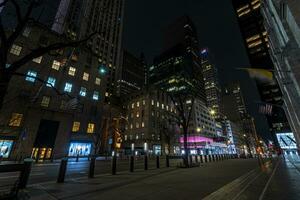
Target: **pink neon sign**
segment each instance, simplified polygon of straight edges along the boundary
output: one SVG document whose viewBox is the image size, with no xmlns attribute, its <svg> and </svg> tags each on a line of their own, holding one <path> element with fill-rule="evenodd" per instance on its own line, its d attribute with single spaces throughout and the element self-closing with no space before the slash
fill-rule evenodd
<svg viewBox="0 0 300 200">
<path fill-rule="evenodd" d="M 189 144 L 190 143 L 206 143 L 208 144 L 213 143 L 213 139 L 205 137 L 199 136 L 188 136 L 187 140 Z M 184 138 L 182 137 L 180 137 L 180 143 L 183 143 L 184 142 Z"/>
</svg>

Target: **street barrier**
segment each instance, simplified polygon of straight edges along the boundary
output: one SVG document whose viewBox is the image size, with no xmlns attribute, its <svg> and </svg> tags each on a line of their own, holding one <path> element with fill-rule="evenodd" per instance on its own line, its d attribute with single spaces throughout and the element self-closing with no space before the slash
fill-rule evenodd
<svg viewBox="0 0 300 200">
<path fill-rule="evenodd" d="M 88 177 L 90 178 L 94 178 L 95 165 L 96 157 L 94 156 L 92 156 L 90 160 L 89 171 Z"/>
<path fill-rule="evenodd" d="M 134 172 L 134 157 L 132 154 L 130 157 L 130 172 Z"/>
<path fill-rule="evenodd" d="M 115 154 L 112 158 L 112 175 L 116 175 L 116 171 L 117 157 Z"/>
<path fill-rule="evenodd" d="M 59 167 L 59 172 L 57 180 L 57 183 L 62 183 L 64 182 L 67 166 L 68 158 L 64 158 L 61 160 L 60 169 Z"/>
<path fill-rule="evenodd" d="M 144 155 L 144 170 L 148 170 L 148 156 L 146 155 Z"/>
<path fill-rule="evenodd" d="M 170 167 L 169 156 L 170 155 L 166 155 L 166 166 L 167 168 Z"/>
<path fill-rule="evenodd" d="M 157 154 L 156 159 L 156 168 L 160 168 L 160 158 Z"/>
<path fill-rule="evenodd" d="M 25 159 L 23 164 L 12 164 L 0 165 L 0 173 L 15 172 L 20 172 L 20 174 L 14 185 L 11 186 L 11 188 L 8 188 L 8 192 L 6 194 L 5 192 L 0 195 L 0 199 L 15 199 L 20 189 L 25 189 L 27 185 L 29 177 L 31 171 L 33 159 Z"/>
</svg>

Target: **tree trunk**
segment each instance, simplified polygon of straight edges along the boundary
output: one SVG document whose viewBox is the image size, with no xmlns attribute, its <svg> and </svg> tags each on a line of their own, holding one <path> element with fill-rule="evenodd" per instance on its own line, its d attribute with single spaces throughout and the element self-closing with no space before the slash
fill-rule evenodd
<svg viewBox="0 0 300 200">
<path fill-rule="evenodd" d="M 189 167 L 188 156 L 189 156 L 188 145 L 188 127 L 184 126 L 183 125 L 183 129 L 184 143 L 184 154 L 183 159 L 185 167 Z"/>
</svg>

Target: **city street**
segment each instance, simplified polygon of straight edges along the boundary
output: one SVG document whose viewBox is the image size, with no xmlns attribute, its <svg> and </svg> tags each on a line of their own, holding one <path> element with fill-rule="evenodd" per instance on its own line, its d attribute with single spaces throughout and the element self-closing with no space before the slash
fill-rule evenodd
<svg viewBox="0 0 300 200">
<path fill-rule="evenodd" d="M 56 182 L 61 162 L 57 161 L 53 163 L 40 163 L 34 164 L 29 178 L 29 184 L 41 183 L 46 182 Z M 75 159 L 71 159 L 68 163 L 66 176 L 66 180 L 75 178 L 84 177 L 88 176 L 89 163 L 86 158 L 81 158 L 77 163 Z M 96 160 L 95 175 L 100 174 L 106 174 L 111 173 L 111 161 L 103 158 Z M 0 186 L 3 185 L 11 184 L 16 181 L 19 176 L 18 171 L 13 173 L 0 173 Z M 117 165 L 117 171 L 129 171 L 129 160 L 118 160 Z M 144 166 L 142 157 L 135 160 L 135 170 L 143 169 Z M 156 167 L 155 162 L 155 157 L 149 159 L 149 169 Z M 171 165 L 175 166 L 182 160 L 175 160 L 171 159 L 170 162 Z M 161 166 L 165 168 L 165 159 L 161 157 Z"/>
<path fill-rule="evenodd" d="M 93 179 L 87 179 L 86 177 L 76 178 L 77 176 L 70 178 L 63 184 L 50 183 L 31 184 L 27 191 L 32 199 L 117 199 L 121 197 L 123 199 L 203 199 L 207 200 L 218 199 L 284 199 L 295 200 L 300 198 L 299 190 L 300 178 L 300 161 L 298 157 L 288 157 L 279 159 L 265 160 L 264 166 L 259 168 L 257 159 L 238 159 L 215 162 L 204 164 L 199 167 L 185 169 L 173 167 L 169 168 L 163 168 L 158 170 L 153 167 L 147 171 L 141 170 L 131 173 L 124 171 L 115 176 L 108 174 L 99 174 Z"/>
</svg>

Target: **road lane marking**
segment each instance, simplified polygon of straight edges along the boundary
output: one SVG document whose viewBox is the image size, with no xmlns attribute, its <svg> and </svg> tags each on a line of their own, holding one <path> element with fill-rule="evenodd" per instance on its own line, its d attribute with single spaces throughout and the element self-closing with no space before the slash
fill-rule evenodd
<svg viewBox="0 0 300 200">
<path fill-rule="evenodd" d="M 235 200 L 247 189 L 248 189 L 248 188 L 258 177 L 262 175 L 262 172 L 259 173 L 259 174 L 254 177 L 251 181 L 247 183 L 245 187 L 243 187 L 243 189 L 232 199 Z"/>
<path fill-rule="evenodd" d="M 257 173 L 257 169 L 254 169 L 242 175 L 224 186 L 218 189 L 204 198 L 203 200 L 212 200 L 223 199 L 227 197 L 228 195 L 232 195 L 232 192 L 238 187 L 245 183 L 249 178 L 254 176 Z"/>
<path fill-rule="evenodd" d="M 264 196 L 266 191 L 267 191 L 267 187 L 268 188 L 271 181 L 274 176 L 277 169 L 279 165 L 280 161 L 279 159 L 274 169 L 273 170 L 273 171 L 264 188 L 260 196 L 259 195 L 259 200 L 262 200 Z"/>
</svg>

